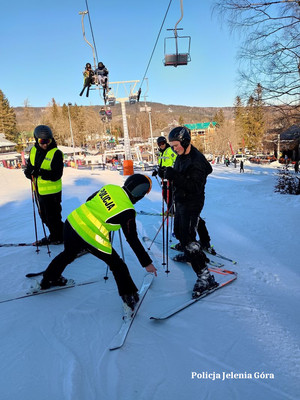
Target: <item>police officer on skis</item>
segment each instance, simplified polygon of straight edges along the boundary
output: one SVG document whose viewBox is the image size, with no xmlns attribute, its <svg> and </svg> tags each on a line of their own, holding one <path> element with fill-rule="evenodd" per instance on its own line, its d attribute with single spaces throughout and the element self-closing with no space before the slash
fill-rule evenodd
<svg viewBox="0 0 300 400">
<path fill-rule="evenodd" d="M 169 144 L 164 136 L 160 136 L 157 140 L 157 143 L 159 150 L 158 164 L 159 168 L 169 167 L 173 166 L 176 159 L 177 155 L 173 150 Z M 171 181 L 168 188 L 168 183 L 166 179 L 163 182 L 163 197 L 167 205 L 169 210 L 171 209 L 173 202 L 173 189 Z M 152 174 L 152 176 L 156 176 L 159 170 L 155 169 Z"/>
<path fill-rule="evenodd" d="M 86 250 L 106 263 L 114 275 L 119 293 L 125 303 L 133 310 L 139 299 L 138 290 L 131 277 L 127 266 L 114 249 L 111 242 L 110 232 L 122 229 L 127 241 L 137 257 L 141 265 L 145 268 L 147 272 L 157 274 L 151 259 L 138 238 L 136 226 L 134 204 L 150 192 L 152 184 L 151 180 L 147 175 L 135 174 L 127 178 L 123 187 L 111 184 L 103 186 L 100 190 L 89 197 L 85 203 L 71 213 L 67 218 L 64 229 L 64 250 L 53 259 L 44 273 L 40 286 L 42 290 L 55 286 L 63 286 L 67 285 L 67 279 L 61 275 L 67 265 L 74 261 L 79 253 Z"/>
<path fill-rule="evenodd" d="M 37 242 L 38 245 L 54 244 L 60 244 L 63 240 L 63 224 L 61 214 L 62 188 L 63 162 L 63 153 L 58 149 L 51 130 L 47 125 L 39 125 L 34 129 L 35 144 L 31 150 L 27 164 L 23 174 L 30 180 L 34 179 L 34 191 L 36 188 L 37 201 L 39 202 L 41 213 L 41 218 L 48 228 L 50 233 L 49 238 L 46 237 Z"/>
<path fill-rule="evenodd" d="M 202 153 L 191 144 L 191 137 L 189 129 L 184 126 L 180 126 L 173 129 L 169 134 L 169 143 L 177 154 L 177 157 L 173 167 L 161 168 L 158 175 L 173 182 L 176 209 L 174 223 L 174 232 L 176 237 L 180 243 L 180 247 L 185 253 L 177 256 L 178 261 L 189 261 L 197 276 L 197 279 L 193 289 L 193 298 L 197 298 L 206 290 L 218 286 L 214 278 L 209 272 L 206 264 L 207 259 L 201 248 L 200 243 L 196 241 L 196 235 L 200 213 L 203 207 L 205 195 L 204 193 L 207 176 L 212 170 L 210 165 Z"/>
</svg>

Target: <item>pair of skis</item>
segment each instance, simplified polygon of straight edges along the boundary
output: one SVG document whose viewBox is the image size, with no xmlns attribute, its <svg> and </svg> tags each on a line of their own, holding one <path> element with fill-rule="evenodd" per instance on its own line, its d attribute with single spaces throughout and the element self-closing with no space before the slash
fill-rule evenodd
<svg viewBox="0 0 300 400">
<path fill-rule="evenodd" d="M 152 274 L 148 274 L 144 277 L 142 285 L 139 291 L 139 300 L 133 312 L 129 315 L 124 316 L 121 327 L 111 342 L 109 348 L 111 350 L 115 350 L 121 348 L 125 342 L 130 329 L 140 307 L 153 281 L 154 276 Z M 223 287 L 232 282 L 237 278 L 237 274 L 235 272 L 216 268 L 212 268 L 211 271 L 224 275 L 230 275 L 229 279 L 218 286 L 205 292 L 199 298 L 189 300 L 177 306 L 167 310 L 156 316 L 151 316 L 150 319 L 155 320 L 164 320 L 176 314 L 202 299 L 206 296 Z M 69 279 L 66 286 L 52 288 L 44 290 L 40 290 L 38 285 L 25 294 L 23 294 L 9 298 L 4 299 L 0 299 L 0 303 L 2 303 L 48 293 L 74 287 L 87 285 L 99 282 L 99 280 L 93 280 L 77 283 L 73 280 Z"/>
<path fill-rule="evenodd" d="M 221 275 L 228 276 L 227 280 L 219 284 L 218 286 L 204 292 L 203 292 L 201 296 L 195 299 L 188 300 L 178 305 L 166 310 L 159 314 L 155 316 L 151 316 L 150 319 L 158 321 L 167 319 L 173 316 L 183 310 L 194 304 L 205 297 L 233 282 L 233 281 L 237 279 L 237 273 L 235 272 L 224 269 L 213 268 L 209 268 L 210 271 Z M 153 275 L 149 274 L 145 276 L 145 277 L 139 292 L 140 299 L 131 315 L 131 316 L 124 318 L 120 329 L 113 339 L 109 346 L 110 350 L 114 350 L 118 349 L 122 347 L 125 341 L 131 326 L 136 315 L 153 280 Z"/>
</svg>

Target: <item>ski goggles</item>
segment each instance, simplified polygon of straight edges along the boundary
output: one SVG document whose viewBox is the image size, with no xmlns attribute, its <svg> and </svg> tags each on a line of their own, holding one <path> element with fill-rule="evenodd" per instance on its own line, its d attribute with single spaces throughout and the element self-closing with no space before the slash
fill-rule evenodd
<svg viewBox="0 0 300 400">
<path fill-rule="evenodd" d="M 47 139 L 39 138 L 38 141 L 39 144 L 51 144 L 52 140 L 53 139 Z"/>
</svg>

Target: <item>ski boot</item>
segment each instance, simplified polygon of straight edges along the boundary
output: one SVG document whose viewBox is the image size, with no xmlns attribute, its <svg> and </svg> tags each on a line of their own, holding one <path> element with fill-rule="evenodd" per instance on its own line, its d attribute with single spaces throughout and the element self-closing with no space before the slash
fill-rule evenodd
<svg viewBox="0 0 300 400">
<path fill-rule="evenodd" d="M 66 286 L 68 281 L 67 279 L 62 276 L 61 276 L 56 280 L 52 280 L 52 281 L 45 278 L 42 279 L 40 283 L 40 289 L 43 290 L 49 289 L 49 288 L 57 286 Z"/>
<path fill-rule="evenodd" d="M 202 271 L 202 272 L 197 275 L 198 277 L 193 289 L 192 298 L 195 299 L 199 297 L 206 291 L 214 288 L 218 286 L 219 285 L 215 280 L 214 276 L 211 275 L 206 266 Z"/>
<path fill-rule="evenodd" d="M 134 292 L 136 293 L 122 295 L 121 297 L 125 305 L 131 309 L 133 311 L 135 307 L 139 300 L 139 296 L 137 292 Z"/>
<path fill-rule="evenodd" d="M 171 258 L 177 262 L 188 263 L 190 262 L 190 258 L 184 253 L 180 253 Z"/>
<path fill-rule="evenodd" d="M 171 245 L 171 249 L 173 249 L 177 251 L 183 252 L 184 250 L 183 246 L 179 243 L 181 242 L 176 243 L 178 244 Z"/>
</svg>

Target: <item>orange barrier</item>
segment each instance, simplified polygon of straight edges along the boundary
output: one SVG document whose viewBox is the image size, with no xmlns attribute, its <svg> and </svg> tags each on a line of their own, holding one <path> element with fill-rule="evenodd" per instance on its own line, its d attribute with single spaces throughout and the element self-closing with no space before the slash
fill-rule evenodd
<svg viewBox="0 0 300 400">
<path fill-rule="evenodd" d="M 131 160 L 124 160 L 123 163 L 123 173 L 124 177 L 126 175 L 133 175 L 134 173 L 133 165 L 133 161 Z"/>
</svg>

